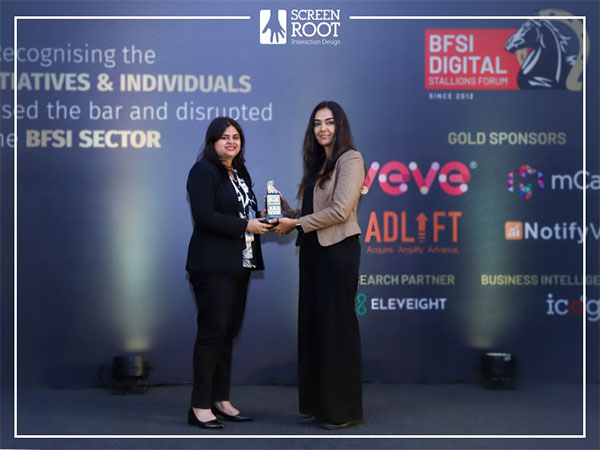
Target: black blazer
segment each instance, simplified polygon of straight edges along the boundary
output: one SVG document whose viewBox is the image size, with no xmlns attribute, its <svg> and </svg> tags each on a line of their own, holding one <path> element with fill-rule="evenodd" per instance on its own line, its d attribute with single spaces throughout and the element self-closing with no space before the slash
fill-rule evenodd
<svg viewBox="0 0 600 450">
<path fill-rule="evenodd" d="M 239 213 L 243 211 L 234 188 L 230 180 L 224 177 L 217 167 L 211 162 L 207 160 L 200 160 L 191 168 L 187 182 L 187 187 L 194 225 L 194 229 L 189 245 L 186 266 L 186 270 L 230 271 L 243 269 L 242 262 L 242 253 L 245 246 L 245 239 L 244 235 L 247 224 L 247 220 L 240 218 Z M 259 235 L 255 235 L 255 260 L 256 270 L 264 269 Z"/>
</svg>

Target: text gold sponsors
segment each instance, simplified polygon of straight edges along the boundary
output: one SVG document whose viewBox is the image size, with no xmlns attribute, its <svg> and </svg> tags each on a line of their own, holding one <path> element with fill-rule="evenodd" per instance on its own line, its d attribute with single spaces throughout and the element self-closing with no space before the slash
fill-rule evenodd
<svg viewBox="0 0 600 450">
<path fill-rule="evenodd" d="M 369 286 L 374 285 L 390 285 L 413 286 L 453 286 L 455 283 L 455 274 L 361 274 L 359 277 L 359 285 Z"/>
<path fill-rule="evenodd" d="M 489 131 L 491 132 L 478 131 L 472 132 L 468 131 L 449 131 L 447 140 L 450 145 L 456 145 L 479 146 L 485 145 L 498 146 L 525 146 L 529 145 L 533 146 L 538 145 L 544 146 L 551 145 L 563 146 L 567 144 L 567 133 L 562 131 L 503 131 Z"/>
<path fill-rule="evenodd" d="M 583 275 L 561 274 L 515 274 L 487 273 L 481 275 L 481 285 L 484 286 L 571 286 L 581 286 L 583 282 Z M 590 274 L 586 276 L 586 282 L 587 286 L 600 286 L 600 275 L 596 274 Z"/>
</svg>

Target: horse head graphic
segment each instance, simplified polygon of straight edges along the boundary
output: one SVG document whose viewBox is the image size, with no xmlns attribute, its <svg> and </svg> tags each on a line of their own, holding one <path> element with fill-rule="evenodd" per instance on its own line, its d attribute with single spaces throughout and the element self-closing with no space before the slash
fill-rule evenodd
<svg viewBox="0 0 600 450">
<path fill-rule="evenodd" d="M 568 45 L 570 38 L 562 34 L 557 27 L 548 20 L 528 20 L 524 22 L 516 33 L 509 37 L 505 44 L 505 48 L 508 52 L 525 51 L 526 47 L 532 50 L 522 59 L 521 68 L 518 74 L 517 81 L 518 86 L 523 89 L 547 88 L 564 89 L 567 76 L 576 59 L 577 54 L 568 54 Z"/>
</svg>

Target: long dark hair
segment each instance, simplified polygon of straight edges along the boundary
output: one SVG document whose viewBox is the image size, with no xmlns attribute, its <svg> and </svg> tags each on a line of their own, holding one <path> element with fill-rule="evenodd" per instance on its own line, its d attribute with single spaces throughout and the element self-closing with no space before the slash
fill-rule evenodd
<svg viewBox="0 0 600 450">
<path fill-rule="evenodd" d="M 298 197 L 302 197 L 305 189 L 315 182 L 320 188 L 326 180 L 330 178 L 339 157 L 348 150 L 355 148 L 348 119 L 344 111 L 340 105 L 333 101 L 322 101 L 312 110 L 305 135 L 303 146 L 303 177 L 298 192 Z M 314 133 L 314 121 L 317 111 L 327 108 L 332 111 L 335 124 L 335 134 L 332 143 L 332 149 L 331 156 L 328 160 L 324 149 L 318 142 Z M 325 163 L 323 173 L 319 173 Z"/>
<path fill-rule="evenodd" d="M 207 129 L 203 147 L 197 159 L 199 160 L 204 159 L 210 161 L 217 167 L 224 178 L 228 177 L 227 170 L 219 158 L 214 147 L 215 142 L 219 140 L 227 128 L 232 125 L 240 135 L 240 151 L 233 159 L 232 166 L 244 180 L 248 186 L 251 186 L 251 178 L 245 164 L 244 152 L 245 144 L 245 137 L 242 129 L 238 122 L 231 118 L 227 117 L 216 117 L 210 124 Z"/>
</svg>

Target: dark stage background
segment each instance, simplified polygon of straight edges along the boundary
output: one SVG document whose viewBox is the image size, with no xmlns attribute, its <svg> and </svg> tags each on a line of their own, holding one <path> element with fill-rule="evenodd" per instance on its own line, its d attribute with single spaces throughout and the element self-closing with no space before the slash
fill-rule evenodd
<svg viewBox="0 0 600 450">
<path fill-rule="evenodd" d="M 301 177 L 301 143 L 311 109 L 322 99 L 334 99 L 344 106 L 370 175 L 358 212 L 362 235 L 361 277 L 356 304 L 362 335 L 365 382 L 444 382 L 476 380 L 478 356 L 485 351 L 512 352 L 517 356 L 521 381 L 582 382 L 583 326 L 587 326 L 588 380 L 598 381 L 600 182 L 598 120 L 598 2 L 358 2 L 189 2 L 185 3 L 3 2 L 1 66 L 2 138 L 2 315 L 3 363 L 11 361 L 13 306 L 17 306 L 18 379 L 21 386 L 91 386 L 99 383 L 114 354 L 143 353 L 151 358 L 153 383 L 191 382 L 191 358 L 195 327 L 195 305 L 183 266 L 192 225 L 185 189 L 186 175 L 196 158 L 208 123 L 218 114 L 236 115 L 247 135 L 247 161 L 259 198 L 270 179 L 291 200 Z M 295 383 L 296 377 L 297 250 L 292 236 L 264 238 L 265 271 L 252 277 L 244 326 L 235 351 L 234 383 Z M 239 20 L 175 19 L 18 20 L 19 58 L 17 80 L 11 79 L 14 15 L 60 15 L 245 16 Z M 535 15 L 540 19 L 477 19 L 360 20 L 352 16 Z M 587 16 L 587 90 L 582 90 L 582 20 L 574 19 L 547 20 L 553 15 Z M 16 151 L 10 142 L 13 122 L 11 81 L 17 84 L 21 108 Z M 583 318 L 583 225 L 587 231 L 587 322 Z M 587 142 L 587 216 L 584 223 L 582 176 L 584 138 Z M 13 268 L 13 183 L 16 175 L 16 264 Z M 131 134 L 107 140 L 101 130 L 130 130 Z M 584 136 L 583 95 L 587 98 L 587 128 Z"/>
</svg>

